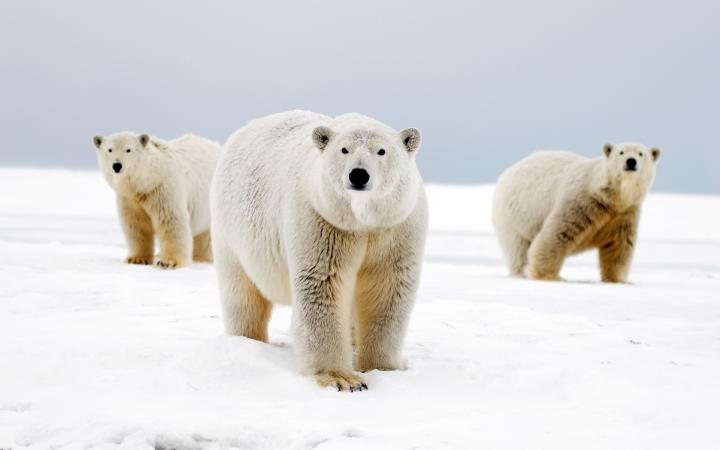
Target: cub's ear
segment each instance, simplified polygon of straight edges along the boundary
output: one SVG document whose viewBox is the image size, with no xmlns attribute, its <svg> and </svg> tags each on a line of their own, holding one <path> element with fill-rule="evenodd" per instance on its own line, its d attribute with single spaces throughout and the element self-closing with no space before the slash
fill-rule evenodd
<svg viewBox="0 0 720 450">
<path fill-rule="evenodd" d="M 606 157 L 609 157 L 613 149 L 613 145 L 611 144 L 605 144 L 603 147 L 603 151 Z"/>
<path fill-rule="evenodd" d="M 654 161 L 657 161 L 659 158 L 661 154 L 661 150 L 658 148 L 652 148 L 651 151 L 652 156 Z"/>
<path fill-rule="evenodd" d="M 99 149 L 102 144 L 103 140 L 103 137 L 98 135 L 95 135 L 93 138 L 93 143 L 96 148 Z"/>
<path fill-rule="evenodd" d="M 143 147 L 146 147 L 150 140 L 150 136 L 147 134 L 141 134 L 139 137 L 140 142 Z"/>
<path fill-rule="evenodd" d="M 403 130 L 399 133 L 399 137 L 401 141 L 406 148 L 408 152 L 413 152 L 419 149 L 421 142 L 421 135 L 419 130 L 415 128 L 408 128 Z"/>
<path fill-rule="evenodd" d="M 323 126 L 319 126 L 314 129 L 312 133 L 312 138 L 315 145 L 319 150 L 324 150 L 330 141 L 336 134 L 328 127 Z"/>
</svg>

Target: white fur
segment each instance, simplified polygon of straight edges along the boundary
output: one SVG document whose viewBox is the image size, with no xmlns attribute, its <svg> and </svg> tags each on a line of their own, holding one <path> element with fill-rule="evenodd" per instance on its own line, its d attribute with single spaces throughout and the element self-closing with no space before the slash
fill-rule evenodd
<svg viewBox="0 0 720 450">
<path fill-rule="evenodd" d="M 193 237 L 210 231 L 209 193 L 211 178 L 221 151 L 220 144 L 191 134 L 167 141 L 155 137 L 127 132 L 120 132 L 107 137 L 95 136 L 94 141 L 96 147 L 99 166 L 106 181 L 116 191 L 120 216 L 131 251 L 129 258 L 133 259 L 133 248 L 137 243 L 136 222 L 147 219 L 152 222 L 152 230 L 159 238 L 161 250 L 160 265 L 166 264 L 170 267 L 187 265 L 193 253 Z M 118 174 L 112 168 L 117 162 L 123 166 Z M 145 254 L 147 249 L 135 249 Z"/>
<path fill-rule="evenodd" d="M 605 244 L 602 240 L 609 236 L 608 224 L 616 226 L 615 218 L 632 213 L 633 217 L 626 218 L 628 237 L 634 237 L 635 227 L 631 224 L 654 180 L 656 160 L 661 152 L 636 143 L 625 143 L 606 147 L 604 157 L 591 159 L 564 151 L 542 151 L 536 152 L 507 169 L 498 179 L 493 199 L 492 216 L 494 227 L 509 266 L 511 274 L 521 276 L 527 265 L 541 266 L 544 262 L 533 261 L 534 249 L 544 246 L 550 247 L 548 251 L 557 253 L 544 276 L 550 279 L 557 277 L 555 259 L 561 264 L 565 256 Z M 638 171 L 624 171 L 624 166 L 630 156 L 638 161 Z M 553 242 L 559 236 L 568 242 Z M 546 257 L 545 253 L 538 251 L 538 257 Z"/>
<path fill-rule="evenodd" d="M 290 111 L 255 120 L 235 133 L 227 142 L 212 185 L 213 247 L 216 260 L 227 332 L 266 341 L 266 323 L 270 303 L 293 304 L 297 346 L 305 371 L 315 375 L 319 383 L 340 388 L 361 386 L 353 372 L 350 316 L 357 315 L 359 368 L 399 368 L 401 343 L 418 282 L 427 221 L 425 193 L 415 162 L 415 148 L 409 151 L 403 143 L 405 135 L 414 137 L 407 142 L 419 145 L 419 133 L 411 129 L 399 133 L 377 121 L 358 114 L 347 114 L 334 118 L 305 111 Z M 348 172 L 360 166 L 370 174 L 369 190 L 361 191 L 349 189 Z M 377 153 L 381 147 L 386 153 L 380 157 Z"/>
</svg>

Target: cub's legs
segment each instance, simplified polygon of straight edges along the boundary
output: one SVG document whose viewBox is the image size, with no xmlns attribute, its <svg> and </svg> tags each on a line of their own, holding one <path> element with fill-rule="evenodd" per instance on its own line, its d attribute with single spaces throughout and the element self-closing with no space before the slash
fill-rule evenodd
<svg viewBox="0 0 720 450">
<path fill-rule="evenodd" d="M 273 305 L 260 292 L 247 275 L 235 256 L 230 253 L 229 249 L 219 249 L 216 258 L 215 264 L 218 276 L 222 310 L 225 329 L 226 333 L 233 335 L 242 336 L 265 342 L 268 340 L 268 325 Z M 220 248 L 216 244 L 216 249 Z"/>
<path fill-rule="evenodd" d="M 351 311 L 356 275 L 362 259 L 366 239 L 334 228 L 318 217 L 311 217 L 313 230 L 296 237 L 292 245 L 293 250 L 290 256 L 290 267 L 293 277 L 291 281 L 293 292 L 293 319 L 297 349 L 303 360 L 304 370 L 312 374 L 320 386 L 331 386 L 341 390 L 361 390 L 367 388 L 363 380 L 353 372 L 351 337 Z"/>
<path fill-rule="evenodd" d="M 205 232 L 197 235 L 193 237 L 193 260 L 199 262 L 212 262 L 213 260 L 211 245 L 211 237 L 210 230 Z"/>
<path fill-rule="evenodd" d="M 152 264 L 154 253 L 154 236 L 152 222 L 150 217 L 139 204 L 134 203 L 122 196 L 117 196 L 117 202 L 120 221 L 128 245 L 129 253 L 125 261 L 130 264 Z"/>
</svg>

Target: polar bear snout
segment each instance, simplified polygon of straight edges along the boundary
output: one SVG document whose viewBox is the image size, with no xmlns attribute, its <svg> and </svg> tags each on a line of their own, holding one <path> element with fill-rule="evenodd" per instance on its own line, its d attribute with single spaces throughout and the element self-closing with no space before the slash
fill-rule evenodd
<svg viewBox="0 0 720 450">
<path fill-rule="evenodd" d="M 627 171 L 637 171 L 638 167 L 637 166 L 637 161 L 636 159 L 631 157 L 626 160 L 625 167 L 624 169 Z"/>
<path fill-rule="evenodd" d="M 350 188 L 356 190 L 364 190 L 369 189 L 370 174 L 366 170 L 362 168 L 353 168 L 348 175 L 348 179 L 350 183 Z"/>
<path fill-rule="evenodd" d="M 121 172 L 123 166 L 122 165 L 120 162 L 116 162 L 112 164 L 112 168 L 115 173 L 118 174 Z"/>
</svg>

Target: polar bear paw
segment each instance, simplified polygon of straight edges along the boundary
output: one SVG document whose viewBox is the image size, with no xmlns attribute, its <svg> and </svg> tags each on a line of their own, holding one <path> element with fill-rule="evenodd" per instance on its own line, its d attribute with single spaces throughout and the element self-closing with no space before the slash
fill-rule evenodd
<svg viewBox="0 0 720 450">
<path fill-rule="evenodd" d="M 156 263 L 156 267 L 163 269 L 174 269 L 182 266 L 183 265 L 179 262 L 175 260 L 171 259 L 159 259 Z"/>
<path fill-rule="evenodd" d="M 368 387 L 362 378 L 351 372 L 319 372 L 314 376 L 317 383 L 322 387 L 331 387 L 335 388 L 339 391 L 348 391 L 353 392 L 357 391 L 368 390 Z"/>
<path fill-rule="evenodd" d="M 152 264 L 153 257 L 133 256 L 128 256 L 124 261 L 125 263 L 130 264 L 144 265 L 148 265 Z"/>
<path fill-rule="evenodd" d="M 558 274 L 540 270 L 536 267 L 532 266 L 527 266 L 525 273 L 526 277 L 533 280 L 548 281 L 562 281 Z"/>
</svg>

